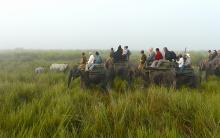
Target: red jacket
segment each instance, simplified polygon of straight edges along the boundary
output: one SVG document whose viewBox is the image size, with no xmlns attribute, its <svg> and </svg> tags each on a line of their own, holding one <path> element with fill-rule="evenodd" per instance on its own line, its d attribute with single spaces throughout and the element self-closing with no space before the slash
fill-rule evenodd
<svg viewBox="0 0 220 138">
<path fill-rule="evenodd" d="M 155 60 L 159 60 L 164 58 L 163 57 L 160 51 L 159 51 L 156 53 Z"/>
</svg>

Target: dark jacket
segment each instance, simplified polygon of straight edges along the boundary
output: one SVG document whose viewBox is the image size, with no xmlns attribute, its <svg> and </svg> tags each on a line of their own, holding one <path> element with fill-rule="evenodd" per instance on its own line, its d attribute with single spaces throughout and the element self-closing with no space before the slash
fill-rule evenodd
<svg viewBox="0 0 220 138">
<path fill-rule="evenodd" d="M 123 59 L 122 58 L 123 49 L 118 49 L 114 54 L 114 62 L 119 62 Z"/>
</svg>

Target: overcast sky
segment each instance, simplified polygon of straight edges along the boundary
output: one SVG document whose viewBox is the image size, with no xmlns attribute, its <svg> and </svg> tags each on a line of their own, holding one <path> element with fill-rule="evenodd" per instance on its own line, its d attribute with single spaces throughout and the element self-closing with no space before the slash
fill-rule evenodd
<svg viewBox="0 0 220 138">
<path fill-rule="evenodd" d="M 186 47 L 192 50 L 211 49 L 220 49 L 220 0 L 0 0 L 0 49 L 22 48 L 33 49 L 108 49 L 112 47 L 116 48 L 119 44 L 123 45 L 127 45 L 132 49 L 146 49 L 150 47 L 162 47 L 166 46 L 171 49 L 182 50 Z"/>
</svg>

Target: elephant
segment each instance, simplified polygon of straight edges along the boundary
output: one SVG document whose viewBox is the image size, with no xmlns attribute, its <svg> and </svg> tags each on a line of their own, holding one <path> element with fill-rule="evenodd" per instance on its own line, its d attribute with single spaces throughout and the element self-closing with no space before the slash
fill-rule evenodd
<svg viewBox="0 0 220 138">
<path fill-rule="evenodd" d="M 82 70 L 76 66 L 74 68 L 70 70 L 68 78 L 68 87 L 70 87 L 70 85 L 71 81 L 79 77 L 80 77 L 81 83 L 81 87 L 84 88 L 89 88 L 90 86 L 97 85 L 102 86 L 100 87 L 106 90 L 111 89 L 114 79 L 117 77 L 122 78 L 120 79 L 125 80 L 129 83 L 127 84 L 131 84 L 132 80 L 133 71 L 129 69 L 129 67 L 128 66 L 124 66 L 124 64 L 117 64 L 117 65 L 112 62 L 107 62 L 103 65 L 101 65 L 101 67 L 99 71 L 97 72 L 94 68 L 94 71 L 88 71 Z"/>
<path fill-rule="evenodd" d="M 71 81 L 75 79 L 80 77 L 81 88 L 89 88 L 94 85 L 99 85 L 102 89 L 107 90 L 108 84 L 112 84 L 111 83 L 113 80 L 114 79 L 110 76 L 112 76 L 107 70 L 103 69 L 102 72 L 96 73 L 97 74 L 87 71 L 79 69 L 81 68 L 75 67 L 74 68 L 70 70 L 68 77 L 68 87 L 70 87 L 70 85 Z"/>
<path fill-rule="evenodd" d="M 152 84 L 158 85 L 161 86 L 170 87 L 174 87 L 175 89 L 176 85 L 176 75 L 174 71 L 169 69 L 166 70 L 166 69 L 161 70 L 157 69 L 153 69 L 153 68 L 151 69 L 147 68 L 149 69 L 144 69 L 138 72 L 138 71 L 135 72 L 139 74 L 138 75 L 142 78 L 144 85 L 143 83 L 143 87 L 147 87 Z"/>
<path fill-rule="evenodd" d="M 206 81 L 208 77 L 208 76 L 213 75 L 220 77 L 220 58 L 219 56 L 210 61 L 206 60 L 201 61 L 199 65 L 199 69 L 200 73 L 203 72 L 205 72 L 206 76 Z"/>
<path fill-rule="evenodd" d="M 143 86 L 146 87 L 147 87 L 151 84 L 168 87 L 177 88 L 177 89 L 183 86 L 188 86 L 186 87 L 194 88 L 198 87 L 199 81 L 199 77 L 195 74 L 193 69 L 191 68 L 186 68 L 182 71 L 179 70 L 181 69 L 175 68 L 145 68 L 145 69 L 138 71 L 135 72 L 140 76 L 144 82 Z"/>
</svg>

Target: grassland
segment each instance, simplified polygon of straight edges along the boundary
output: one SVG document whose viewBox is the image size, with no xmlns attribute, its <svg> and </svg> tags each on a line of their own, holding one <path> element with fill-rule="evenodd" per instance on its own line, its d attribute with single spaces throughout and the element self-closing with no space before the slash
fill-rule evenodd
<svg viewBox="0 0 220 138">
<path fill-rule="evenodd" d="M 135 84 L 135 89 L 123 91 L 125 86 L 120 80 L 116 80 L 116 88 L 107 94 L 105 94 L 97 90 L 82 90 L 79 84 L 79 80 L 75 80 L 69 90 L 66 86 L 67 73 L 53 73 L 48 71 L 44 74 L 36 75 L 34 72 L 34 67 L 43 66 L 48 68 L 51 63 L 69 63 L 71 66 L 77 63 L 80 55 L 80 51 L 5 51 L 0 53 L 0 137 L 6 138 L 7 137 L 154 137 L 220 137 L 220 91 L 219 89 L 220 79 L 215 77 L 211 77 L 208 82 L 203 82 L 200 89 L 192 89 L 184 88 L 177 90 L 153 86 L 147 89 L 141 89 Z M 204 57 L 204 54 L 193 52 L 192 57 L 194 64 L 198 63 L 198 60 Z M 133 53 L 132 60 L 136 60 L 138 53 Z M 106 51 L 101 52 L 105 55 Z"/>
</svg>

